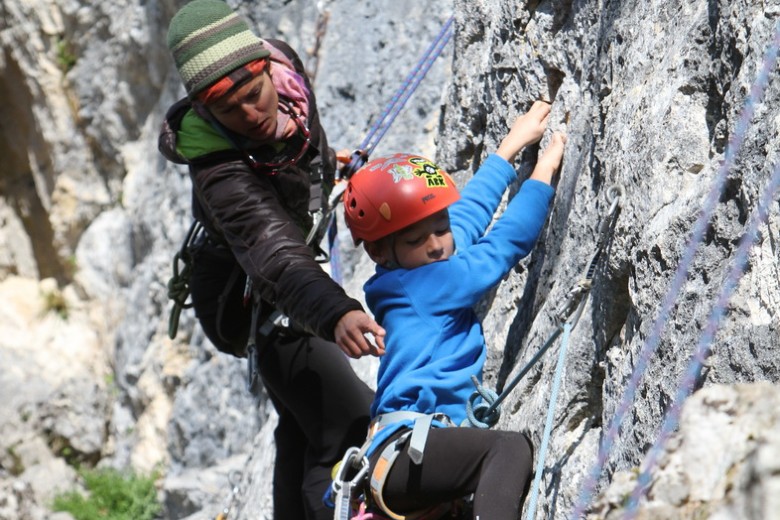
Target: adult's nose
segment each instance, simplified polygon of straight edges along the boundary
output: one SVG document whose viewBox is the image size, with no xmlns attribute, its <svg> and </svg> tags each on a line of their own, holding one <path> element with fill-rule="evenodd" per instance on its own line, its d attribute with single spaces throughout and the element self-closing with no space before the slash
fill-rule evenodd
<svg viewBox="0 0 780 520">
<path fill-rule="evenodd" d="M 256 123 L 258 119 L 257 110 L 250 104 L 243 104 L 241 106 L 243 119 L 248 123 L 252 124 Z"/>
</svg>

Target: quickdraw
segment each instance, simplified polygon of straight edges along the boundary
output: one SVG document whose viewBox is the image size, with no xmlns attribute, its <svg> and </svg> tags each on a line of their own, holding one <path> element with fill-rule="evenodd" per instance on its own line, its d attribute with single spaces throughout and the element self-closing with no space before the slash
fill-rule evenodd
<svg viewBox="0 0 780 520">
<path fill-rule="evenodd" d="M 361 452 L 361 448 L 351 447 L 347 451 L 338 465 L 331 486 L 334 509 L 334 520 L 351 520 L 361 510 L 361 501 L 369 467 L 368 459 Z M 363 502 L 362 507 L 365 514 L 365 506 Z"/>
</svg>

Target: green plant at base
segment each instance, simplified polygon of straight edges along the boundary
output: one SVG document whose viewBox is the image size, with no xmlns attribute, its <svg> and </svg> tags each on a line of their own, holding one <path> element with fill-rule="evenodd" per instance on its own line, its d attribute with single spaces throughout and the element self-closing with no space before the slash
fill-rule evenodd
<svg viewBox="0 0 780 520">
<path fill-rule="evenodd" d="M 70 513 L 77 520 L 153 520 L 161 508 L 154 483 L 158 475 L 142 476 L 124 473 L 114 469 L 80 470 L 89 494 L 85 496 L 78 492 L 73 491 L 58 495 L 54 500 L 53 510 Z"/>
</svg>

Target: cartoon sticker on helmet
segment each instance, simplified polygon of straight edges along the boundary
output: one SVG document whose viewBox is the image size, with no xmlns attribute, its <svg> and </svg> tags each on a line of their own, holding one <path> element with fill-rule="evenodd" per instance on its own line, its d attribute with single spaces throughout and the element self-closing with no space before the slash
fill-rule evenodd
<svg viewBox="0 0 780 520">
<path fill-rule="evenodd" d="M 393 155 L 395 156 L 377 160 L 367 166 L 368 171 L 384 171 L 392 175 L 394 183 L 398 183 L 402 180 L 412 180 L 414 177 L 411 166 L 407 163 L 406 158 L 400 154 Z"/>
<path fill-rule="evenodd" d="M 400 165 L 396 164 L 390 169 L 389 173 L 392 174 L 394 183 L 398 183 L 402 180 L 412 180 L 414 177 L 412 169 L 409 165 Z"/>
<path fill-rule="evenodd" d="M 425 179 L 427 187 L 432 188 L 443 187 L 447 187 L 446 179 L 444 177 L 441 170 L 433 162 L 421 157 L 411 157 L 408 161 L 418 167 L 411 172 L 416 176 Z"/>
</svg>

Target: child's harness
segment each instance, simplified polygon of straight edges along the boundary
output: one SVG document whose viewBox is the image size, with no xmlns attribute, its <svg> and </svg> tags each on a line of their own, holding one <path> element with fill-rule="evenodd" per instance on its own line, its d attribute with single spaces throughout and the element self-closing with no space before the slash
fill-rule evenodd
<svg viewBox="0 0 780 520">
<path fill-rule="evenodd" d="M 383 495 L 384 486 L 389 472 L 403 448 L 408 443 L 407 451 L 413 464 L 418 465 L 422 463 L 428 433 L 435 422 L 444 427 L 457 426 L 444 413 L 426 414 L 409 411 L 398 411 L 380 415 L 373 419 L 369 427 L 366 441 L 360 448 L 354 447 L 350 448 L 335 468 L 332 486 L 326 495 L 326 502 L 331 496 L 335 509 L 334 520 L 367 520 L 371 519 L 414 520 L 431 520 L 440 518 L 443 514 L 452 509 L 452 504 L 444 504 L 409 514 L 403 515 L 394 512 L 386 505 Z M 366 454 L 376 434 L 391 424 L 413 420 L 413 426 L 384 447 L 369 476 L 370 463 Z M 379 516 L 369 511 L 377 509 L 385 516 Z"/>
</svg>

